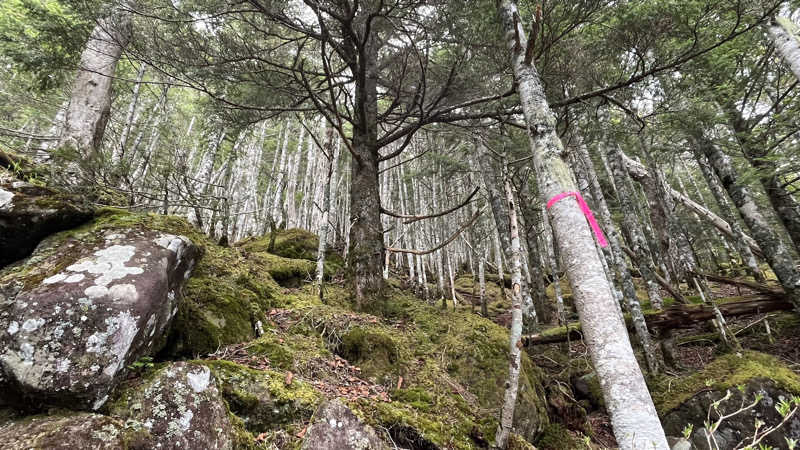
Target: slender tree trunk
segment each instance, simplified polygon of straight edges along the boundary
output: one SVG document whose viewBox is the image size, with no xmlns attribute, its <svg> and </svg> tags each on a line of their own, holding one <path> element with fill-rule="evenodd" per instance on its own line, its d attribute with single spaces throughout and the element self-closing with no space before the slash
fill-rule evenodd
<svg viewBox="0 0 800 450">
<path fill-rule="evenodd" d="M 800 81 L 800 43 L 797 37 L 797 26 L 788 19 L 781 17 L 774 17 L 766 26 L 767 31 L 775 47 L 778 51 L 783 61 L 789 68 L 797 79 Z"/>
<path fill-rule="evenodd" d="M 503 196 L 499 188 L 500 183 L 505 184 L 505 174 L 502 181 L 498 179 L 497 172 L 493 166 L 488 150 L 482 142 L 479 142 L 479 159 L 488 198 L 495 224 L 497 229 L 500 242 L 500 248 L 504 249 L 505 259 L 510 266 L 512 249 L 509 222 L 512 211 L 509 210 L 509 202 L 504 202 Z M 535 314 L 532 307 L 523 314 L 526 329 L 532 329 L 535 325 Z M 521 284 L 522 292 L 530 292 L 525 279 L 521 279 Z M 504 175 L 506 171 L 504 166 L 501 170 Z M 502 277 L 500 282 L 502 290 L 503 283 Z"/>
<path fill-rule="evenodd" d="M 479 274 L 480 296 L 481 315 L 485 318 L 488 318 L 488 311 L 486 293 L 485 271 L 485 267 L 488 256 L 487 248 L 485 244 L 481 244 L 481 251 L 479 263 Z"/>
<path fill-rule="evenodd" d="M 758 266 L 756 259 L 746 241 L 744 233 L 736 218 L 724 191 L 705 157 L 696 152 L 696 159 L 703 175 L 717 203 L 721 215 L 730 225 L 733 232 L 736 236 L 733 242 L 750 274 L 759 282 L 763 282 L 765 277 Z M 697 148 L 697 142 L 693 143 Z"/>
<path fill-rule="evenodd" d="M 510 241 L 509 262 L 512 280 L 512 293 L 510 342 L 509 373 L 505 386 L 504 400 L 501 410 L 500 422 L 495 437 L 495 443 L 498 448 L 505 449 L 513 426 L 514 412 L 517 398 L 521 359 L 520 341 L 522 333 L 522 299 L 523 293 L 521 263 L 521 249 L 514 196 L 511 187 L 510 181 L 505 177 L 504 184 L 506 201 L 508 209 L 508 221 Z"/>
<path fill-rule="evenodd" d="M 613 174 L 617 181 L 619 202 L 623 213 L 623 226 L 627 231 L 632 252 L 636 255 L 636 263 L 645 282 L 652 308 L 663 309 L 663 303 L 654 272 L 655 264 L 648 250 L 643 232 L 633 206 L 634 194 L 630 189 L 631 185 L 624 180 L 628 175 L 621 157 L 621 153 L 616 146 L 610 146 L 608 150 L 608 158 L 611 164 Z"/>
<path fill-rule="evenodd" d="M 72 87 L 72 91 L 65 118 L 65 126 L 59 143 L 60 147 L 68 147 L 75 151 L 85 165 L 97 156 L 109 116 L 112 96 L 112 83 L 117 64 L 131 37 L 131 22 L 130 13 L 117 9 L 109 16 L 99 20 L 91 34 L 81 57 L 78 73 Z"/>
<path fill-rule="evenodd" d="M 558 246 L 566 267 L 575 302 L 589 349 L 601 386 L 616 438 L 621 449 L 669 449 L 666 438 L 628 337 L 627 330 L 618 313 L 618 305 L 595 250 L 594 238 L 584 216 L 573 199 L 567 198 L 552 205 L 549 211 Z M 560 193 L 575 191 L 572 173 L 561 157 L 563 146 L 555 130 L 556 120 L 547 103 L 539 76 L 533 65 L 525 62 L 525 53 L 520 44 L 526 42 L 515 1 L 500 0 L 497 5 L 508 46 L 512 51 L 512 65 L 529 134 L 539 192 L 544 203 Z"/>
<path fill-rule="evenodd" d="M 118 163 L 123 159 L 126 151 L 127 143 L 131 131 L 134 125 L 138 103 L 141 84 L 146 68 L 146 66 L 143 62 L 138 69 L 137 76 L 133 89 L 132 98 L 129 104 L 129 108 L 127 112 L 123 132 L 118 143 L 112 151 L 112 163 L 116 165 Z"/>
<path fill-rule="evenodd" d="M 764 252 L 764 256 L 796 308 L 800 311 L 800 274 L 787 246 L 769 224 L 761 213 L 747 187 L 741 183 L 729 157 L 711 141 L 701 135 L 695 135 L 700 150 L 707 157 L 710 164 L 722 183 L 759 246 Z"/>
<path fill-rule="evenodd" d="M 327 169 L 327 175 L 323 189 L 322 211 L 321 224 L 319 231 L 319 239 L 318 252 L 316 266 L 316 277 L 319 299 L 324 301 L 323 290 L 324 266 L 327 241 L 329 233 L 329 223 L 330 199 L 332 187 L 330 182 L 335 168 L 335 158 L 333 146 L 334 131 L 332 127 L 327 130 L 326 137 L 326 155 L 328 160 Z"/>
</svg>

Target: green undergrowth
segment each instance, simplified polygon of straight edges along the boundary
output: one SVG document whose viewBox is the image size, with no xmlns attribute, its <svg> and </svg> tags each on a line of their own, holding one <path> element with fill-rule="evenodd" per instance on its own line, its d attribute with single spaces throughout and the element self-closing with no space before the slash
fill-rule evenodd
<svg viewBox="0 0 800 450">
<path fill-rule="evenodd" d="M 718 357 L 701 370 L 681 377 L 663 376 L 651 381 L 650 386 L 651 394 L 658 411 L 662 415 L 676 408 L 700 391 L 706 389 L 711 389 L 721 391 L 739 386 L 754 378 L 766 378 L 771 380 L 779 387 L 789 392 L 800 394 L 800 377 L 776 358 L 767 354 L 751 351 L 742 351 L 723 355 Z"/>
<path fill-rule="evenodd" d="M 409 292 L 390 286 L 384 298 L 372 302 L 366 311 L 355 312 L 354 303 L 347 290 L 336 285 L 326 288 L 326 304 L 320 303 L 313 286 L 307 285 L 279 296 L 273 306 L 281 311 L 268 321 L 265 335 L 245 345 L 247 352 L 255 358 L 266 358 L 271 366 L 280 372 L 291 371 L 301 378 L 328 383 L 337 383 L 336 375 L 322 361 L 340 356 L 359 370 L 359 377 L 371 383 L 389 387 L 390 402 L 369 398 L 360 398 L 350 402 L 356 414 L 373 426 L 390 430 L 401 440 L 426 441 L 445 448 L 477 448 L 481 439 L 491 440 L 497 425 L 498 409 L 502 401 L 508 366 L 508 330 L 465 310 L 443 311 L 422 301 Z M 531 440 L 547 422 L 540 370 L 524 355 L 518 406 L 517 429 Z"/>
</svg>

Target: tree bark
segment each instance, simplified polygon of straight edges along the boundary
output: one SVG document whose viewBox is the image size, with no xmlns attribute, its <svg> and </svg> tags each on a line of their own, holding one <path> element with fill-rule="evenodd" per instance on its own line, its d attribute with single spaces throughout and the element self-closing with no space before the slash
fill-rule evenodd
<svg viewBox="0 0 800 450">
<path fill-rule="evenodd" d="M 619 315 L 617 303 L 596 252 L 594 238 L 584 216 L 571 197 L 555 203 L 548 211 L 573 292 L 576 308 L 583 324 L 587 345 L 600 382 L 617 441 L 622 449 L 669 449 L 665 435 L 629 340 L 626 328 Z M 524 63 L 524 51 L 521 46 L 525 39 L 516 4 L 510 0 L 500 0 L 497 5 L 508 48 L 512 51 L 512 65 L 528 130 L 539 191 L 544 202 L 561 193 L 575 191 L 572 173 L 561 157 L 563 146 L 555 130 L 556 120 L 547 103 L 539 75 L 533 65 Z"/>
<path fill-rule="evenodd" d="M 510 341 L 509 370 L 508 378 L 505 384 L 504 400 L 501 410 L 501 416 L 495 438 L 495 443 L 498 448 L 505 449 L 513 426 L 513 420 L 518 390 L 521 359 L 521 347 L 520 342 L 523 322 L 522 303 L 523 292 L 521 262 L 521 248 L 515 203 L 510 181 L 504 176 L 505 195 L 508 211 L 508 232 L 510 239 L 509 261 L 512 280 L 512 292 Z"/>
<path fill-rule="evenodd" d="M 620 244 L 620 238 L 617 228 L 614 223 L 599 182 L 594 165 L 585 146 L 581 145 L 576 148 L 577 158 L 582 164 L 595 200 L 595 205 L 600 217 L 605 234 L 608 239 L 610 250 L 609 254 L 614 265 L 619 278 L 627 308 L 631 315 L 636 333 L 644 352 L 649 371 L 653 374 L 657 374 L 659 370 L 659 364 L 655 354 L 653 345 L 637 295 L 635 286 Z"/>
<path fill-rule="evenodd" d="M 96 158 L 109 116 L 112 96 L 112 83 L 117 64 L 131 37 L 131 22 L 130 13 L 118 10 L 107 17 L 100 19 L 94 28 L 82 53 L 78 72 L 72 87 L 72 91 L 66 113 L 64 129 L 58 146 L 76 151 L 82 163 L 85 164 Z"/>
<path fill-rule="evenodd" d="M 788 296 L 800 311 L 800 273 L 786 245 L 770 226 L 760 211 L 747 187 L 741 183 L 729 157 L 710 140 L 701 135 L 695 135 L 699 150 L 707 157 L 709 162 L 725 188 L 753 236 L 764 251 L 765 258 L 784 288 Z"/>
<path fill-rule="evenodd" d="M 732 240 L 734 244 L 749 272 L 756 281 L 763 282 L 765 278 L 759 267 L 755 257 L 749 246 L 747 244 L 745 235 L 735 216 L 733 211 L 724 191 L 705 157 L 696 152 L 696 159 L 703 175 L 716 201 L 722 217 L 729 223 L 734 234 L 737 238 Z M 698 145 L 694 142 L 695 148 Z"/>
<path fill-rule="evenodd" d="M 800 81 L 800 45 L 796 33 L 796 25 L 786 18 L 780 17 L 774 17 L 766 26 L 767 31 L 775 47 L 781 56 L 782 60 L 789 68 L 797 79 Z"/>
<path fill-rule="evenodd" d="M 351 206 L 350 217 L 350 247 L 348 253 L 348 265 L 350 269 L 357 302 L 362 306 L 366 299 L 383 291 L 385 281 L 382 276 L 382 269 L 385 251 L 381 218 L 381 202 L 379 190 L 379 151 L 377 143 L 378 123 L 378 98 L 377 91 L 378 71 L 377 62 L 379 45 L 376 30 L 371 30 L 367 22 L 371 22 L 372 28 L 377 24 L 369 11 L 364 11 L 365 5 L 357 14 L 355 28 L 361 37 L 351 36 L 346 39 L 345 46 L 349 46 L 349 64 L 357 69 L 354 74 L 355 80 L 354 119 L 353 125 L 350 197 Z"/>
</svg>

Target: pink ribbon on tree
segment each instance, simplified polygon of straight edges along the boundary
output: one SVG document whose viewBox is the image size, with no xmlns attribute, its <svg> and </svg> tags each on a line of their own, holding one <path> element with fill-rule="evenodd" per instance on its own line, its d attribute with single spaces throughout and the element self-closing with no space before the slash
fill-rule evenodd
<svg viewBox="0 0 800 450">
<path fill-rule="evenodd" d="M 575 197 L 576 200 L 581 210 L 586 218 L 596 237 L 599 245 L 605 248 L 608 244 L 604 235 L 591 210 L 579 192 L 563 192 L 551 198 L 547 203 L 546 207 L 548 209 L 557 202 L 567 197 Z"/>
</svg>

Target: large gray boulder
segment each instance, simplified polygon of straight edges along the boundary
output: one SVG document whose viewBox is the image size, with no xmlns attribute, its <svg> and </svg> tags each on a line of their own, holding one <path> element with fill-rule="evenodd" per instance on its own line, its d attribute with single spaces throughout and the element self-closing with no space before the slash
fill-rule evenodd
<svg viewBox="0 0 800 450">
<path fill-rule="evenodd" d="M 74 198 L 12 177 L 5 171 L 0 168 L 0 267 L 27 257 L 42 239 L 51 234 L 74 227 L 88 221 L 93 215 L 93 210 Z"/>
<path fill-rule="evenodd" d="M 314 422 L 306 434 L 302 446 L 302 450 L 384 450 L 389 448 L 377 435 L 372 427 L 363 423 L 352 411 L 339 400 L 333 400 L 323 404 L 316 413 Z"/>
<path fill-rule="evenodd" d="M 75 409 L 98 409 L 104 404 L 109 394 L 125 373 L 127 366 L 141 357 L 156 352 L 163 343 L 163 336 L 178 308 L 182 285 L 189 276 L 198 254 L 197 248 L 186 238 L 142 228 L 87 231 L 48 238 L 24 264 L 11 266 L 0 272 L 0 403 L 20 403 L 33 408 L 47 405 L 64 406 Z"/>
<path fill-rule="evenodd" d="M 138 427 L 144 428 L 152 437 L 153 448 L 166 449 L 230 449 L 234 447 L 235 433 L 227 408 L 214 377 L 207 366 L 183 362 L 171 364 L 118 393 L 108 409 L 110 414 Z"/>
</svg>

